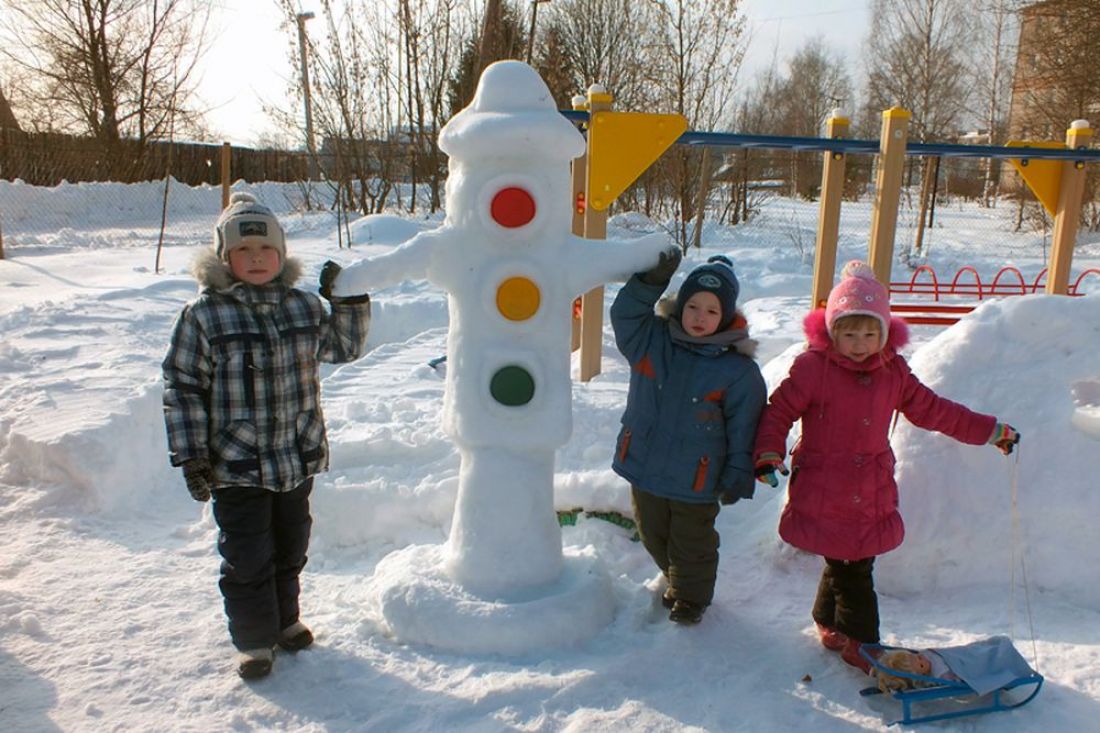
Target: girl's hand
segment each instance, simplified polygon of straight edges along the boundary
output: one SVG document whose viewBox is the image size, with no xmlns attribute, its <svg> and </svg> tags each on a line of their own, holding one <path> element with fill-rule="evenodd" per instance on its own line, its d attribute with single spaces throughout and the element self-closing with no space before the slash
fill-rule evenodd
<svg viewBox="0 0 1100 733">
<path fill-rule="evenodd" d="M 754 474 L 757 480 L 767 484 L 773 488 L 777 488 L 779 482 L 776 476 L 777 471 L 784 476 L 788 475 L 789 471 L 782 458 L 779 454 L 771 452 L 765 452 L 758 457 L 755 464 Z"/>
<path fill-rule="evenodd" d="M 1019 443 L 1021 438 L 1020 433 L 1009 424 L 997 422 L 988 443 L 996 447 L 1006 456 L 1012 453 L 1014 447 Z"/>
</svg>

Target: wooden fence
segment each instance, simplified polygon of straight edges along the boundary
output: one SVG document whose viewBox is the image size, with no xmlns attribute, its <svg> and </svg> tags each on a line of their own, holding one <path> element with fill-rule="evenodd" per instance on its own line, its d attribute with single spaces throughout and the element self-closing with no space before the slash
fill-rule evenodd
<svg viewBox="0 0 1100 733">
<path fill-rule="evenodd" d="M 53 186 L 65 181 L 113 181 L 126 183 L 163 179 L 169 171 L 175 179 L 190 185 L 209 184 L 215 185 L 221 182 L 222 144 L 150 142 L 143 145 L 128 139 L 108 146 L 98 140 L 55 133 L 24 133 L 3 129 L 0 133 L 0 180 L 20 179 L 31 185 Z M 231 168 L 234 178 L 252 182 L 306 180 L 308 171 L 308 155 L 303 152 L 233 147 L 231 151 Z"/>
</svg>

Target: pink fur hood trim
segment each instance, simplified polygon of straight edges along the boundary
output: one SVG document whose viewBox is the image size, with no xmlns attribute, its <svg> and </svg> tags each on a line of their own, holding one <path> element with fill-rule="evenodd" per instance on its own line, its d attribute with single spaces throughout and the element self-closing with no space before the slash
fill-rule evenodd
<svg viewBox="0 0 1100 733">
<path fill-rule="evenodd" d="M 811 350 L 828 350 L 832 345 L 826 326 L 824 308 L 816 308 L 805 316 L 803 320 L 803 328 Z M 890 321 L 890 328 L 885 349 L 890 349 L 896 352 L 909 343 L 909 330 L 908 325 L 901 317 L 891 316 Z"/>
</svg>

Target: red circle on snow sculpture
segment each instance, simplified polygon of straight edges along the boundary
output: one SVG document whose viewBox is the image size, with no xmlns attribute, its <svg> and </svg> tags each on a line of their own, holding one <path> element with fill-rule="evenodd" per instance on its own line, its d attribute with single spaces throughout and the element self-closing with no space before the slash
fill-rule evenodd
<svg viewBox="0 0 1100 733">
<path fill-rule="evenodd" d="M 526 225 L 535 217 L 536 207 L 534 199 L 526 190 L 516 187 L 509 187 L 501 190 L 493 196 L 491 207 L 491 215 L 494 221 L 507 228 L 516 228 Z"/>
</svg>

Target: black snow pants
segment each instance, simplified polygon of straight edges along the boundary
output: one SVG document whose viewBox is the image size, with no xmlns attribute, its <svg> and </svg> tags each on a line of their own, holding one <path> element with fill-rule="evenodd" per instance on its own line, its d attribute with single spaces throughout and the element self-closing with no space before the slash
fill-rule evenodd
<svg viewBox="0 0 1100 733">
<path fill-rule="evenodd" d="M 281 631 L 299 620 L 299 575 L 306 562 L 312 520 L 309 509 L 309 498 L 313 482 L 311 477 L 291 491 L 279 493 L 258 487 L 228 487 L 213 490 L 213 514 L 219 528 L 218 549 L 223 559 L 219 583 L 232 642 L 238 650 L 274 647 Z"/>
<path fill-rule="evenodd" d="M 875 557 L 852 561 L 825 558 L 825 567 L 822 573 L 812 614 L 817 623 L 840 631 L 849 637 L 863 643 L 876 643 L 880 642 L 878 604 L 873 581 L 873 568 Z"/>
</svg>

